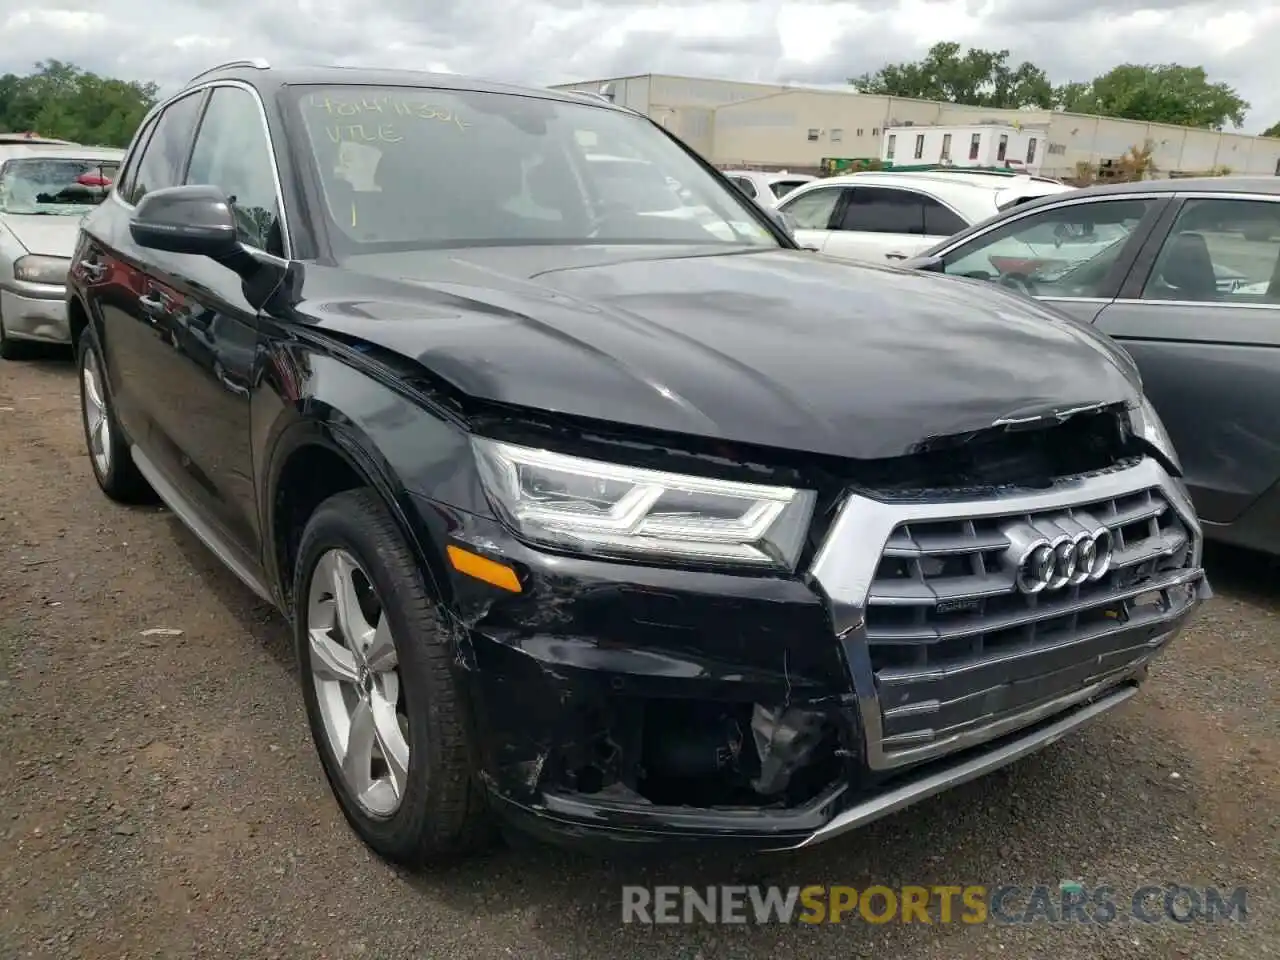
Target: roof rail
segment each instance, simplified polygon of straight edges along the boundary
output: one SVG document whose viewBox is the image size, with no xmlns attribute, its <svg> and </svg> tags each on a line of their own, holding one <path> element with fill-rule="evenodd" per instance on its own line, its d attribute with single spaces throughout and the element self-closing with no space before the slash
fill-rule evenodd
<svg viewBox="0 0 1280 960">
<path fill-rule="evenodd" d="M 209 68 L 190 78 L 186 83 L 190 84 L 201 78 L 217 71 L 238 67 L 248 67 L 260 70 L 270 69 L 270 64 L 263 58 L 249 58 L 225 62 Z"/>
</svg>

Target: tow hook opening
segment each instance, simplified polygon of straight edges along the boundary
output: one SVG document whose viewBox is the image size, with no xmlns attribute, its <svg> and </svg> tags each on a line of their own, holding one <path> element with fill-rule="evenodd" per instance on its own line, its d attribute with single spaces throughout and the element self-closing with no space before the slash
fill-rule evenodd
<svg viewBox="0 0 1280 960">
<path fill-rule="evenodd" d="M 559 751 L 559 786 L 578 794 L 642 804 L 704 808 L 756 808 L 783 809 L 802 805 L 818 796 L 839 778 L 843 762 L 838 725 L 827 711 L 795 705 L 624 698 L 605 709 L 592 707 L 577 715 L 584 737 L 573 740 Z"/>
</svg>

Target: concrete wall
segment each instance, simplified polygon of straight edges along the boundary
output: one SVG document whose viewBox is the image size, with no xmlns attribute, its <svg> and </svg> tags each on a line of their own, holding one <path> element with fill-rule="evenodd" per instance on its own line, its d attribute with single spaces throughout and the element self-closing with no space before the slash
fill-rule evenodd
<svg viewBox="0 0 1280 960">
<path fill-rule="evenodd" d="M 793 90 L 769 94 L 716 109 L 716 133 L 713 162 L 772 167 L 816 168 L 824 157 L 878 157 L 881 151 L 883 126 L 890 117 L 905 119 L 936 116 L 936 107 L 884 97 L 853 96 L 838 92 Z"/>
</svg>

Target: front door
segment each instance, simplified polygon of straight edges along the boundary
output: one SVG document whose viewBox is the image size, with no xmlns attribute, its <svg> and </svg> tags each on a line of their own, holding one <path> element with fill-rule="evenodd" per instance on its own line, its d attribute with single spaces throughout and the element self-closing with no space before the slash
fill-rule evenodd
<svg viewBox="0 0 1280 960">
<path fill-rule="evenodd" d="M 1104 306 L 1114 298 L 1139 249 L 1168 201 L 1151 197 L 1132 198 L 1123 195 L 1067 201 L 1014 216 L 942 252 L 942 269 L 946 274 L 995 282 L 1051 304 L 1085 322 L 1093 322 Z"/>
<path fill-rule="evenodd" d="M 1219 196 L 1187 197 L 1153 258 L 1144 254 L 1115 302 L 1104 307 L 1096 325 L 1123 345 L 1139 365 L 1146 391 L 1171 436 L 1199 515 L 1211 523 L 1231 523 L 1280 478 L 1280 255 L 1280 199 L 1234 198 Z"/>
</svg>

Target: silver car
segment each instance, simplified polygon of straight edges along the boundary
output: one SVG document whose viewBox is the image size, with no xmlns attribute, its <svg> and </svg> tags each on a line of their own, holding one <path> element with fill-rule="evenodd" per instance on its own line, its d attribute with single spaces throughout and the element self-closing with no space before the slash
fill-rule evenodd
<svg viewBox="0 0 1280 960">
<path fill-rule="evenodd" d="M 118 149 L 49 144 L 23 144 L 20 149 L 7 149 L 0 153 L 0 357 L 17 360 L 32 343 L 70 343 L 65 304 L 65 281 L 82 217 L 105 198 L 116 175 L 124 152 Z"/>
<path fill-rule="evenodd" d="M 1126 349 L 1138 365 L 1147 393 L 1170 434 L 1207 537 L 1280 555 L 1280 340 L 1280 177 L 1159 180 L 1095 187 L 1031 201 L 949 237 L 904 266 L 1000 284 L 1030 296 L 1104 332 Z"/>
</svg>

